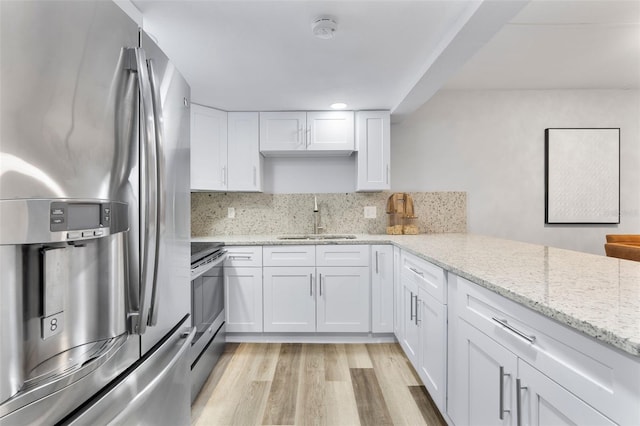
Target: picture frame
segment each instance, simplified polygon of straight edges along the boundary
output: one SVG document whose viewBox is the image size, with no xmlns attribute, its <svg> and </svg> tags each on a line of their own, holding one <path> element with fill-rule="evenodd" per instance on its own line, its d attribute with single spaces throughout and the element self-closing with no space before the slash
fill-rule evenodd
<svg viewBox="0 0 640 426">
<path fill-rule="evenodd" d="M 546 128 L 545 133 L 545 224 L 620 224 L 620 128 Z"/>
</svg>

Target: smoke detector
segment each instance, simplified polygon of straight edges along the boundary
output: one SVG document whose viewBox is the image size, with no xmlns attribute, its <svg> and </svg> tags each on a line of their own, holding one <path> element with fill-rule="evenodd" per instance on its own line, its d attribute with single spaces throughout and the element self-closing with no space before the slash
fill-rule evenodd
<svg viewBox="0 0 640 426">
<path fill-rule="evenodd" d="M 320 17 L 316 18 L 312 24 L 312 31 L 315 37 L 322 39 L 332 39 L 337 29 L 337 24 L 335 20 L 329 17 Z"/>
</svg>

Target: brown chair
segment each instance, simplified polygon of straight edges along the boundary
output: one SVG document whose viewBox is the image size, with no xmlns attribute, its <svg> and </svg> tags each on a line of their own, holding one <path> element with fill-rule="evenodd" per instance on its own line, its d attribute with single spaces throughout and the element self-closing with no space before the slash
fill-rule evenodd
<svg viewBox="0 0 640 426">
<path fill-rule="evenodd" d="M 606 235 L 605 252 L 607 256 L 636 261 L 640 262 L 640 234 L 612 234 Z"/>
</svg>

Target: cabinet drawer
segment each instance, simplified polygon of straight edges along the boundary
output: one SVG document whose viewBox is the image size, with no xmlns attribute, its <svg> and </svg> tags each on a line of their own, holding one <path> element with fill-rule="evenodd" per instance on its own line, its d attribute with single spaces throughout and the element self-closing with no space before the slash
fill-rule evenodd
<svg viewBox="0 0 640 426">
<path fill-rule="evenodd" d="M 227 252 L 227 258 L 224 263 L 224 266 L 231 267 L 262 267 L 262 246 L 230 246 L 225 248 Z"/>
<path fill-rule="evenodd" d="M 638 424 L 640 420 L 640 411 L 619 409 L 636 405 L 640 394 L 636 384 L 640 382 L 640 363 L 633 359 L 546 317 L 458 276 L 452 276 L 449 282 L 451 294 L 450 304 L 455 305 L 456 314 L 487 335 L 588 404 L 620 424 Z"/>
<path fill-rule="evenodd" d="M 315 246 L 311 245 L 284 245 L 280 246 L 265 246 L 263 251 L 265 267 L 282 266 L 315 266 Z"/>
<path fill-rule="evenodd" d="M 369 262 L 370 252 L 369 245 L 318 245 L 316 248 L 316 265 L 320 267 L 325 266 L 369 266 Z"/>
<path fill-rule="evenodd" d="M 403 250 L 401 254 L 401 264 L 403 276 L 412 277 L 421 288 L 441 303 L 446 304 L 447 296 L 445 274 L 443 269 L 407 252 Z"/>
</svg>

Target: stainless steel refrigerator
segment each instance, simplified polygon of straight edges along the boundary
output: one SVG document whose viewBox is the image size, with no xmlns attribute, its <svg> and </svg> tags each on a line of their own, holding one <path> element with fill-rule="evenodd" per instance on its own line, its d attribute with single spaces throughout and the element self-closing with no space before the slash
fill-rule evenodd
<svg viewBox="0 0 640 426">
<path fill-rule="evenodd" d="M 190 294 L 189 85 L 161 51 L 116 4 L 110 1 L 2 1 L 0 8 L 0 424 L 188 424 L 190 415 L 189 350 L 193 332 L 190 328 Z"/>
</svg>

